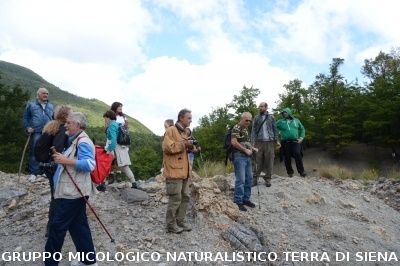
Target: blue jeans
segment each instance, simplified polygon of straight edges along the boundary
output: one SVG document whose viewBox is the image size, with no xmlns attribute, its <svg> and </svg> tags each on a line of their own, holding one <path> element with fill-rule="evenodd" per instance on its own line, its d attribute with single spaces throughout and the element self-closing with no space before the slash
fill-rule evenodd
<svg viewBox="0 0 400 266">
<path fill-rule="evenodd" d="M 239 204 L 243 204 L 244 201 L 250 201 L 253 175 L 252 174 L 252 168 L 251 161 L 249 156 L 243 153 L 239 152 L 235 152 L 232 154 L 235 173 L 235 182 L 234 199 L 235 203 Z"/>
<path fill-rule="evenodd" d="M 29 166 L 29 172 L 34 175 L 38 174 L 39 168 L 39 162 L 37 161 L 36 160 L 34 156 L 34 147 L 35 143 L 39 138 L 42 134 L 41 132 L 34 132 L 36 133 L 32 133 L 30 139 L 31 146 L 31 150 Z"/>
<path fill-rule="evenodd" d="M 86 214 L 86 204 L 84 198 L 79 198 L 77 199 L 55 199 L 55 201 L 59 201 L 59 206 L 54 217 L 50 222 L 49 235 L 45 247 L 45 251 L 53 254 L 61 251 L 67 231 L 69 231 L 71 237 L 76 248 L 76 252 L 78 252 L 85 255 L 83 260 L 81 256 L 81 262 L 88 264 L 92 264 L 96 262 L 94 246 L 91 233 Z M 45 260 L 45 265 L 58 265 L 58 261 L 53 260 L 53 255 Z"/>
</svg>

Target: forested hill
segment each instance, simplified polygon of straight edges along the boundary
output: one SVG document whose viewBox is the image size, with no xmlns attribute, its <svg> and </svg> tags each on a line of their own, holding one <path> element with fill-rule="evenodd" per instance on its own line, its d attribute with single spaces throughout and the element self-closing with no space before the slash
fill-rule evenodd
<svg viewBox="0 0 400 266">
<path fill-rule="evenodd" d="M 50 100 L 55 106 L 60 105 L 69 105 L 73 106 L 75 111 L 79 111 L 84 113 L 88 120 L 88 127 L 103 127 L 104 124 L 103 113 L 110 108 L 110 106 L 94 98 L 90 99 L 80 97 L 63 90 L 48 82 L 40 76 L 28 68 L 0 60 L 0 68 L 1 82 L 5 85 L 11 87 L 18 85 L 24 90 L 28 91 L 31 96 L 31 100 L 35 99 L 38 88 L 43 87 L 47 88 L 49 90 Z M 136 119 L 127 115 L 130 125 L 130 131 L 135 133 L 154 134 L 153 132 Z"/>
</svg>

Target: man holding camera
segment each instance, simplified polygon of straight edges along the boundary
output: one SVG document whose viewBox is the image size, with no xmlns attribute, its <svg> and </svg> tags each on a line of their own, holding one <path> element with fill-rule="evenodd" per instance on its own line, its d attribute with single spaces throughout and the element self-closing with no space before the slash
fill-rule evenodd
<svg viewBox="0 0 400 266">
<path fill-rule="evenodd" d="M 252 146 L 252 145 L 249 141 L 249 136 L 248 127 L 252 120 L 252 114 L 248 112 L 244 112 L 241 117 L 241 121 L 232 128 L 231 143 L 234 148 L 232 155 L 232 160 L 234 165 L 235 175 L 235 180 L 234 201 L 238 206 L 240 211 L 247 211 L 245 205 L 249 207 L 254 208 L 256 204 L 250 201 L 252 184 L 252 177 L 253 179 L 251 160 L 250 158 L 253 153 L 258 151 L 258 149 Z"/>
<path fill-rule="evenodd" d="M 192 119 L 191 111 L 187 109 L 184 109 L 179 112 L 177 121 L 174 126 L 167 127 L 162 144 L 163 154 L 163 175 L 166 179 L 166 192 L 169 197 L 166 216 L 167 229 L 169 233 L 175 233 L 179 234 L 185 231 L 191 231 L 191 229 L 185 222 L 186 211 L 189 203 L 189 177 L 193 176 L 189 162 L 188 150 L 189 151 L 194 149 L 193 139 L 189 140 L 186 134 L 186 128 L 190 126 Z"/>
</svg>

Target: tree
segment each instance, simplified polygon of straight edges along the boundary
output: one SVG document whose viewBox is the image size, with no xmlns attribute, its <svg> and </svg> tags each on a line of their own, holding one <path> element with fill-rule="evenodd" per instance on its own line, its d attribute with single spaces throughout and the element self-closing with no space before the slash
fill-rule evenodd
<svg viewBox="0 0 400 266">
<path fill-rule="evenodd" d="M 199 121 L 199 126 L 193 129 L 193 136 L 199 140 L 203 155 L 206 160 L 219 161 L 225 161 L 225 151 L 223 148 L 223 137 L 234 124 L 238 123 L 243 112 L 250 112 L 254 116 L 258 110 L 254 100 L 259 95 L 260 90 L 252 87 L 250 88 L 243 87 L 239 95 L 234 95 L 232 101 L 224 107 L 218 107 L 211 112 L 208 116 L 201 117 Z M 230 109 L 233 113 L 229 113 Z"/>
<path fill-rule="evenodd" d="M 364 138 L 377 144 L 391 146 L 393 150 L 399 145 L 400 141 L 400 53 L 400 48 L 390 50 L 392 51 L 388 54 L 381 52 L 373 59 L 365 59 L 362 72 L 369 80 L 365 87 L 365 91 L 368 104 L 365 108 L 368 115 L 364 122 Z"/>
<path fill-rule="evenodd" d="M 355 95 L 354 87 L 345 81 L 339 70 L 345 59 L 334 58 L 332 64 L 330 64 L 330 75 L 320 74 L 316 76 L 316 81 L 310 86 L 312 103 L 312 109 L 311 113 L 315 118 L 315 138 L 317 142 L 337 156 L 341 154 L 345 146 L 349 144 L 353 137 L 354 125 L 350 122 L 354 121 L 352 109 L 355 107 L 350 104 Z"/>
<path fill-rule="evenodd" d="M 235 118 L 240 119 L 241 116 L 243 112 L 250 112 L 254 118 L 256 113 L 257 115 L 258 110 L 257 106 L 254 100 L 260 94 L 260 90 L 252 87 L 248 88 L 244 86 L 243 86 L 242 90 L 241 90 L 239 95 L 234 95 L 232 100 L 230 104 L 227 105 L 227 107 L 233 110 L 235 115 Z"/>
<path fill-rule="evenodd" d="M 290 108 L 295 116 L 300 120 L 306 129 L 307 135 L 305 142 L 309 144 L 313 139 L 315 135 L 315 131 L 314 124 L 315 126 L 314 118 L 311 114 L 311 109 L 312 107 L 310 98 L 310 94 L 311 90 L 302 87 L 302 80 L 296 79 L 291 81 L 283 86 L 286 90 L 285 92 L 279 95 L 280 100 L 279 101 L 276 110 L 274 111 L 274 115 L 277 120 L 282 118 L 280 111 L 286 108 Z"/>
<path fill-rule="evenodd" d="M 22 118 L 25 107 L 29 99 L 30 95 L 28 92 L 22 90 L 19 85 L 12 87 L 4 86 L 0 81 L 0 106 L 2 106 L 2 112 L 0 112 L 0 140 L 1 138 L 0 147 L 0 170 L 7 172 L 16 172 L 18 171 L 22 153 L 27 140 L 27 136 L 22 125 Z M 25 158 L 29 158 L 30 149 L 28 149 Z"/>
<path fill-rule="evenodd" d="M 223 137 L 227 130 L 234 124 L 233 115 L 228 113 L 228 107 L 217 107 L 216 109 L 212 109 L 212 112 L 208 116 L 204 116 L 199 119 L 199 126 L 193 129 L 193 135 L 199 142 L 200 148 L 201 146 L 202 153 L 207 160 L 215 161 L 224 160 L 225 158 L 225 152 L 222 145 Z"/>
</svg>

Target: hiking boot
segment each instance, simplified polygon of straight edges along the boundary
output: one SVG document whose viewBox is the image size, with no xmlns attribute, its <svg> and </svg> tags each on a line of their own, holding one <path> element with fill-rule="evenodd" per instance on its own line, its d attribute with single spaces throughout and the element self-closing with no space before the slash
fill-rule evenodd
<svg viewBox="0 0 400 266">
<path fill-rule="evenodd" d="M 177 222 L 178 227 L 182 228 L 184 232 L 185 231 L 191 231 L 192 229 L 191 227 L 184 222 Z"/>
<path fill-rule="evenodd" d="M 293 173 L 288 173 L 288 177 L 292 178 L 293 177 Z"/>
<path fill-rule="evenodd" d="M 301 178 L 302 177 L 306 177 L 307 176 L 306 172 L 302 172 L 304 173 L 300 173 Z"/>
<path fill-rule="evenodd" d="M 131 188 L 139 189 L 138 188 L 137 183 L 136 182 L 132 182 Z"/>
<path fill-rule="evenodd" d="M 249 201 L 243 201 L 243 205 L 245 205 L 252 208 L 255 208 L 256 206 L 253 202 Z"/>
<path fill-rule="evenodd" d="M 121 176 L 121 172 L 117 172 L 116 175 L 116 182 L 121 182 L 122 180 Z"/>
<path fill-rule="evenodd" d="M 110 173 L 109 174 L 107 178 L 108 182 L 109 185 L 113 183 L 114 183 L 114 173 L 112 172 Z"/>
<path fill-rule="evenodd" d="M 174 233 L 179 234 L 183 232 L 184 230 L 184 229 L 176 225 L 175 226 L 169 227 L 167 228 L 167 232 L 170 233 Z"/>
<path fill-rule="evenodd" d="M 265 181 L 266 187 L 271 187 L 271 178 L 266 178 L 264 179 Z"/>
<path fill-rule="evenodd" d="M 97 262 L 96 262 L 92 264 L 85 264 L 75 259 L 73 260 L 72 260 L 70 265 L 73 266 L 98 266 Z"/>
<path fill-rule="evenodd" d="M 103 192 L 107 191 L 106 190 L 106 186 L 105 182 L 102 182 L 101 184 L 96 187 L 98 191 Z"/>
<path fill-rule="evenodd" d="M 243 204 L 237 204 L 240 211 L 246 212 L 247 210 Z"/>
</svg>

